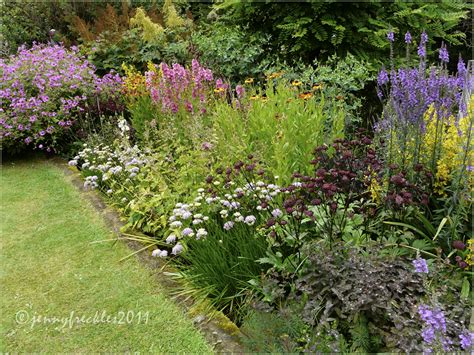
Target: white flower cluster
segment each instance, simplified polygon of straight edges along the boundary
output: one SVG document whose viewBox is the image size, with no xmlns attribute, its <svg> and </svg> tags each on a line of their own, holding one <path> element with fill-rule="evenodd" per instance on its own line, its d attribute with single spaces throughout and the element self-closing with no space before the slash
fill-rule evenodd
<svg viewBox="0 0 474 355">
<path fill-rule="evenodd" d="M 168 256 L 168 252 L 167 250 L 155 249 L 154 251 L 153 249 L 152 255 L 153 257 L 157 257 L 164 258 Z M 171 254 L 176 255 L 180 254 L 183 250 L 184 248 L 182 244 L 181 243 L 177 243 L 172 249 Z"/>
<path fill-rule="evenodd" d="M 120 117 L 118 121 L 118 127 L 120 131 L 122 136 L 125 136 L 130 129 L 130 128 L 126 120 L 122 117 Z"/>
<path fill-rule="evenodd" d="M 132 147 L 119 147 L 114 149 L 106 145 L 100 145 L 96 147 L 89 147 L 85 144 L 83 150 L 68 163 L 71 166 L 77 166 L 81 160 L 81 169 L 95 175 L 86 178 L 84 185 L 87 188 L 97 188 L 100 180 L 108 188 L 106 191 L 108 195 L 113 195 L 114 191 L 111 187 L 116 180 L 122 183 L 130 183 L 132 179 L 136 177 L 142 170 L 146 170 L 146 166 L 150 163 L 146 153 L 142 152 L 136 145 Z"/>
<path fill-rule="evenodd" d="M 238 187 L 234 189 L 232 194 L 228 193 L 223 196 L 223 198 L 217 197 L 206 197 L 203 189 L 198 190 L 198 192 L 206 202 L 209 205 L 214 205 L 216 204 L 224 208 L 219 211 L 220 216 L 224 219 L 229 219 L 229 216 L 232 215 L 231 220 L 226 221 L 223 225 L 224 230 L 229 230 L 233 228 L 235 224 L 241 222 L 251 226 L 254 225 L 257 219 L 254 215 L 249 215 L 245 216 L 239 211 L 241 208 L 241 203 L 236 200 L 243 197 L 250 198 L 258 211 L 266 210 L 270 207 L 262 207 L 262 201 L 270 202 L 281 192 L 281 188 L 277 185 L 273 184 L 267 184 L 262 181 L 258 181 L 254 183 L 248 183 L 242 187 Z"/>
<path fill-rule="evenodd" d="M 196 239 L 200 239 L 206 237 L 208 233 L 204 228 L 200 228 L 199 226 L 209 220 L 209 217 L 199 213 L 194 213 L 194 209 L 200 207 L 202 203 L 196 202 L 189 204 L 178 203 L 173 211 L 173 215 L 169 219 L 171 229 L 182 237 L 191 237 L 195 236 Z M 175 234 L 171 234 L 165 241 L 170 244 L 174 243 L 177 239 Z M 188 224 L 189 227 L 182 228 L 184 224 Z"/>
<path fill-rule="evenodd" d="M 223 229 L 227 231 L 233 228 L 236 223 L 243 223 L 252 227 L 257 221 L 257 217 L 252 214 L 244 213 L 241 204 L 238 200 L 244 197 L 251 200 L 258 211 L 269 210 L 268 206 L 262 208 L 262 201 L 271 202 L 281 191 L 280 187 L 274 184 L 267 184 L 262 181 L 258 181 L 255 183 L 249 183 L 242 187 L 237 187 L 230 193 L 226 193 L 221 196 L 209 195 L 205 189 L 201 188 L 197 190 L 198 195 L 192 204 L 188 204 L 178 203 L 173 211 L 173 215 L 169 218 L 170 228 L 173 232 L 167 239 L 167 243 L 174 243 L 176 240 L 175 232 L 181 237 L 194 237 L 197 239 L 207 236 L 207 231 L 203 228 L 199 228 L 199 225 L 209 220 L 209 216 L 203 216 L 202 213 L 198 213 L 201 206 L 201 201 L 205 201 L 208 208 L 217 208 L 217 213 L 223 220 Z M 281 216 L 282 212 L 278 209 L 268 211 L 275 217 Z"/>
<path fill-rule="evenodd" d="M 94 189 L 98 187 L 98 182 L 97 184 L 98 176 L 94 175 L 95 176 L 87 176 L 84 183 L 84 188 L 87 189 Z"/>
</svg>

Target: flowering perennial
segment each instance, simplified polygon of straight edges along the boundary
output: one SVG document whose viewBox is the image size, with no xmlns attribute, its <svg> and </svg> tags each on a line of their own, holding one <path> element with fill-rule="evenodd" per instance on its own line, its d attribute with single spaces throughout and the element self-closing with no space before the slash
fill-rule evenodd
<svg viewBox="0 0 474 355">
<path fill-rule="evenodd" d="M 94 66 L 78 54 L 77 48 L 67 49 L 61 45 L 40 45 L 36 44 L 30 49 L 20 48 L 18 53 L 6 59 L 0 59 L 0 100 L 1 104 L 0 113 L 0 139 L 4 149 L 20 150 L 26 146 L 33 146 L 37 148 L 49 150 L 56 149 L 55 143 L 74 123 L 83 111 L 87 108 L 98 112 L 106 110 L 116 111 L 122 109 L 120 102 L 121 79 L 119 75 L 112 72 L 101 78 L 96 75 Z"/>
<path fill-rule="evenodd" d="M 205 113 L 208 102 L 214 92 L 221 96 L 227 89 L 227 84 L 224 84 L 219 78 L 214 84 L 214 77 L 212 71 L 201 66 L 198 61 L 194 59 L 190 69 L 186 68 L 176 63 L 170 66 L 163 62 L 158 66 L 150 65 L 148 70 L 145 74 L 146 87 L 154 103 L 160 106 L 163 112 L 176 114 L 179 110 L 184 110 L 191 113 Z"/>
</svg>

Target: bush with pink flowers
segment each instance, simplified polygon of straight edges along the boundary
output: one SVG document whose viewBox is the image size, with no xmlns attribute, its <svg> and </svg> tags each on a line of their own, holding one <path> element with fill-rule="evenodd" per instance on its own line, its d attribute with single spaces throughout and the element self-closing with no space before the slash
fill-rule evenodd
<svg viewBox="0 0 474 355">
<path fill-rule="evenodd" d="M 31 49 L 21 48 L 17 54 L 5 59 L 0 59 L 0 99 L 1 103 L 0 114 L 0 137 L 3 151 L 16 152 L 29 148 L 42 149 L 49 151 L 59 151 L 67 132 L 71 132 L 85 111 L 104 113 L 118 111 L 122 109 L 120 92 L 122 81 L 118 74 L 111 72 L 101 78 L 96 75 L 94 66 L 78 54 L 75 48 L 67 49 L 61 45 L 34 45 Z"/>
</svg>

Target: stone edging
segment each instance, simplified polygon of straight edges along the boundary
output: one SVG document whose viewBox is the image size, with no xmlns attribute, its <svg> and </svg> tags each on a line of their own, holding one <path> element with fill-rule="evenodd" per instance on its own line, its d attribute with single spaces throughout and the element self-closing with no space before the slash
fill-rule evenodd
<svg viewBox="0 0 474 355">
<path fill-rule="evenodd" d="M 238 340 L 239 331 L 237 326 L 224 315 L 220 311 L 216 317 L 211 318 L 206 314 L 201 312 L 193 313 L 193 323 L 203 334 L 206 340 L 213 348 L 215 352 L 220 354 L 237 353 L 242 354 L 244 351 Z M 108 227 L 117 235 L 118 239 L 127 243 L 128 247 L 135 251 L 142 249 L 143 245 L 137 242 L 126 239 L 120 239 L 121 233 L 121 228 L 125 225 L 118 213 L 105 203 L 100 194 L 96 191 L 85 190 L 83 184 L 83 180 L 78 170 L 68 166 L 66 161 L 57 157 L 48 159 L 65 174 L 70 182 L 80 191 L 82 197 L 89 201 L 97 212 L 103 219 Z M 164 291 L 169 293 L 170 289 L 178 283 L 166 273 L 171 271 L 160 259 L 152 257 L 148 252 L 140 252 L 135 255 L 141 263 L 156 274 L 156 279 L 163 287 Z M 179 306 L 184 308 L 189 315 L 194 301 L 188 297 L 187 298 L 176 296 L 172 298 L 177 301 Z"/>
</svg>

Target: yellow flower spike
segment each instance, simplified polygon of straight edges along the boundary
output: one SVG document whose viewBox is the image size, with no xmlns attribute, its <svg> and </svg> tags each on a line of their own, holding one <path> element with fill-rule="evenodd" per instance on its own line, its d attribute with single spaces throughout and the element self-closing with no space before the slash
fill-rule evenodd
<svg viewBox="0 0 474 355">
<path fill-rule="evenodd" d="M 381 197 L 383 190 L 382 186 L 379 183 L 377 179 L 377 174 L 372 170 L 370 166 L 369 166 L 368 170 L 370 174 L 369 176 L 365 177 L 366 183 L 367 186 L 368 184 L 368 191 L 370 192 L 372 200 L 377 204 L 380 204 L 381 200 Z"/>
<path fill-rule="evenodd" d="M 295 80 L 291 82 L 291 85 L 297 87 L 301 86 L 302 84 L 302 82 L 298 80 Z"/>
<path fill-rule="evenodd" d="M 248 78 L 245 80 L 245 84 L 252 84 L 254 81 L 254 79 L 252 78 Z"/>
<path fill-rule="evenodd" d="M 466 263 L 471 266 L 474 265 L 474 239 L 469 239 L 467 242 L 468 248 L 467 246 L 468 252 L 468 253 L 465 260 Z"/>
</svg>

